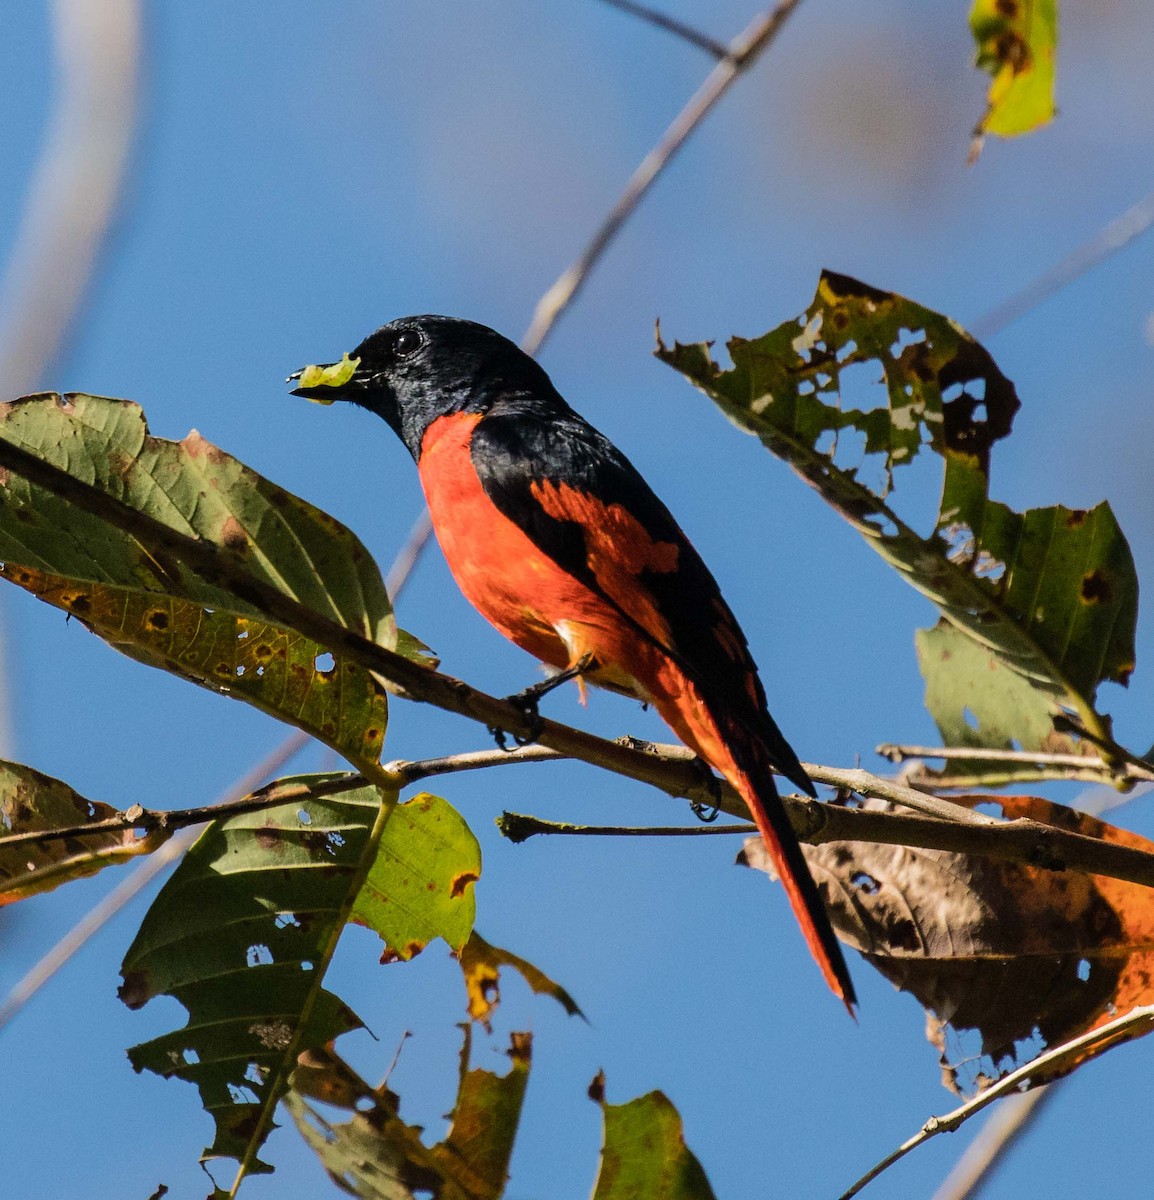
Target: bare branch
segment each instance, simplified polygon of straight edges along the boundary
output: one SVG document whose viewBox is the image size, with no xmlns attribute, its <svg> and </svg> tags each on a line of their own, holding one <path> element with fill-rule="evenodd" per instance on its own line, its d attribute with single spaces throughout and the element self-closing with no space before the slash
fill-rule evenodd
<svg viewBox="0 0 1154 1200">
<path fill-rule="evenodd" d="M 50 131 L 30 187 L 22 221 L 0 299 L 0 376 L 10 396 L 33 391 L 62 345 L 89 285 L 102 246 L 113 223 L 123 185 L 135 123 L 142 14 L 141 0 L 54 0 L 59 100 L 51 118 Z"/>
<path fill-rule="evenodd" d="M 734 40 L 703 84 L 673 121 L 654 148 L 647 154 L 628 182 L 624 191 L 576 262 L 565 271 L 540 300 L 522 344 L 527 353 L 537 354 L 559 317 L 577 296 L 592 270 L 654 182 L 725 93 L 772 43 L 801 0 L 782 0 L 771 11 L 756 18 L 747 29 Z"/>
<path fill-rule="evenodd" d="M 545 820 L 532 815 L 504 811 L 497 820 L 497 826 L 504 837 L 516 845 L 538 835 L 637 837 L 677 837 L 742 834 L 748 835 L 757 833 L 757 827 L 751 824 L 723 825 L 700 824 L 693 826 L 592 826 Z"/>
<path fill-rule="evenodd" d="M 991 337 L 1015 322 L 1027 313 L 1147 232 L 1154 224 L 1154 191 L 1109 223 L 1060 262 L 996 307 L 969 324 L 968 328 L 979 340 Z"/>
<path fill-rule="evenodd" d="M 719 59 L 725 59 L 729 53 L 729 48 L 718 41 L 687 24 L 633 0 L 602 0 L 607 4 L 622 11 L 638 17 L 657 27 L 673 34 Z"/>
<path fill-rule="evenodd" d="M 1033 1089 L 1025 1094 L 1007 1096 L 959 1158 L 954 1167 L 933 1196 L 931 1200 L 971 1200 L 989 1179 L 1008 1151 L 1037 1119 L 1063 1083 L 1059 1081 Z"/>
<path fill-rule="evenodd" d="M 1110 771 L 1110 765 L 1100 757 L 1074 754 L 1002 750 L 977 747 L 936 747 L 883 743 L 875 747 L 876 753 L 894 763 L 913 758 L 955 761 L 983 761 L 1093 768 L 1103 772 Z M 1154 772 L 1150 772 L 1150 778 L 1154 779 Z"/>
<path fill-rule="evenodd" d="M 966 1103 L 942 1117 L 931 1117 L 917 1133 L 871 1169 L 842 1194 L 839 1200 L 851 1200 L 869 1183 L 919 1145 L 940 1133 L 953 1132 L 967 1120 L 1003 1096 L 1015 1093 L 1032 1082 L 1043 1082 L 1046 1078 L 1070 1069 L 1090 1051 L 1102 1052 L 1154 1030 L 1154 1005 L 1136 1008 L 1126 1015 L 1043 1053 L 1022 1067 L 1008 1074 Z"/>
</svg>

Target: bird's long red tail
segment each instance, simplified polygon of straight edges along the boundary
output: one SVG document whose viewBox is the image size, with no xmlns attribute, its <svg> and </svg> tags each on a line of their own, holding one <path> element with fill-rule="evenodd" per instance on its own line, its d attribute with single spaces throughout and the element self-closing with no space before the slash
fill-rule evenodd
<svg viewBox="0 0 1154 1200">
<path fill-rule="evenodd" d="M 785 890 L 792 910 L 810 949 L 832 991 L 844 1002 L 852 1016 L 857 1002 L 856 995 L 840 945 L 833 930 L 827 911 L 771 777 L 759 771 L 756 779 L 734 763 L 734 771 L 722 771 L 747 805 Z"/>
<path fill-rule="evenodd" d="M 674 702 L 659 706 L 665 719 L 697 753 L 722 773 L 743 799 L 755 823 L 786 892 L 793 913 L 829 987 L 853 1015 L 857 1000 L 848 968 L 822 898 L 775 786 L 768 747 L 738 721 L 719 721 L 701 705 L 686 704 L 688 688 Z M 805 774 L 797 764 L 796 769 L 802 780 Z"/>
</svg>

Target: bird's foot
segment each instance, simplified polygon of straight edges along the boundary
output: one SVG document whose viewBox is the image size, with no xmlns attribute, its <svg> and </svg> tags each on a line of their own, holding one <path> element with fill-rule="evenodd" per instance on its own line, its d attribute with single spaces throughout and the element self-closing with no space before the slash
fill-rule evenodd
<svg viewBox="0 0 1154 1200">
<path fill-rule="evenodd" d="M 535 743 L 543 730 L 543 721 L 539 709 L 540 702 L 543 697 L 564 683 L 582 676 L 594 667 L 595 662 L 593 654 L 586 654 L 570 666 L 516 693 L 505 698 L 505 702 L 517 707 L 526 717 L 529 726 L 527 734 L 511 734 L 497 726 L 489 726 L 488 730 L 500 749 L 507 752 Z M 506 741 L 511 736 L 515 746 L 510 747 Z"/>
<path fill-rule="evenodd" d="M 711 794 L 712 802 L 707 804 L 699 800 L 692 801 L 690 807 L 694 815 L 703 823 L 711 823 L 717 820 L 720 813 L 721 787 L 721 781 L 704 759 L 697 757 L 695 763 L 700 771 L 705 785 Z"/>
</svg>

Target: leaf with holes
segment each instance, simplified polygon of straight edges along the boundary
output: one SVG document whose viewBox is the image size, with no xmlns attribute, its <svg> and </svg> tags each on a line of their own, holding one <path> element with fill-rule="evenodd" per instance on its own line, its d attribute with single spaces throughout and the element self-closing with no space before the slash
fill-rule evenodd
<svg viewBox="0 0 1154 1200">
<path fill-rule="evenodd" d="M 986 133 L 1007 137 L 1030 132 L 1052 121 L 1056 111 L 1054 91 L 1057 38 L 1057 0 L 975 0 L 970 15 L 971 30 L 976 43 L 976 66 L 991 76 L 987 111 L 974 132 L 978 140 Z"/>
<path fill-rule="evenodd" d="M 395 808 L 352 912 L 352 920 L 375 930 L 386 944 L 385 958 L 407 960 L 420 953 L 435 937 L 442 937 L 454 951 L 459 951 L 469 937 L 475 917 L 474 885 L 481 874 L 480 845 L 462 817 L 447 801 L 425 792 Z"/>
<path fill-rule="evenodd" d="M 0 565 L 0 575 L 40 598 L 72 614 L 116 649 L 139 661 L 179 675 L 220 694 L 244 700 L 318 738 L 356 764 L 369 769 L 379 761 L 388 714 L 385 690 L 371 673 L 345 659 L 335 659 L 319 645 L 297 633 L 224 608 L 206 608 L 204 604 L 127 587 L 75 580 L 12 564 Z"/>
<path fill-rule="evenodd" d="M 664 1200 L 714 1200 L 714 1193 L 698 1160 L 685 1143 L 680 1115 L 664 1093 L 654 1091 L 621 1105 L 610 1104 L 604 1100 L 604 1075 L 599 1073 L 590 1089 L 590 1096 L 602 1106 L 604 1129 L 600 1167 L 592 1200 L 634 1200 L 638 1197 L 660 1197 Z"/>
<path fill-rule="evenodd" d="M 530 1068 L 531 1034 L 511 1033 L 508 1053 L 512 1068 L 503 1075 L 469 1066 L 471 1040 L 466 1029 L 457 1096 L 447 1137 L 432 1148 L 423 1144 L 420 1128 L 408 1125 L 399 1118 L 399 1098 L 384 1085 L 373 1089 L 335 1055 L 325 1052 L 310 1057 L 294 1077 L 294 1091 L 285 1101 L 300 1131 L 340 1188 L 364 1200 L 413 1200 L 415 1193 L 435 1195 L 440 1200 L 497 1200 L 504 1192 Z M 349 1123 L 333 1125 L 305 1100 L 307 1096 L 355 1112 Z"/>
<path fill-rule="evenodd" d="M 1154 1003 L 1154 892 L 1140 885 L 1101 876 L 1050 870 L 996 859 L 906 847 L 834 841 L 803 850 L 827 899 L 838 935 L 900 989 L 911 992 L 928 1011 L 930 1036 L 940 1053 L 944 1084 L 953 1090 L 970 1094 L 1047 1050 L 1104 1024 L 1138 1006 Z M 1006 819 L 1029 818 L 1060 829 L 1154 853 L 1154 843 L 1072 809 L 1035 797 L 978 795 L 952 798 L 966 804 L 997 805 Z M 748 863 L 766 868 L 762 845 L 751 838 L 743 852 Z M 866 809 L 888 811 L 885 802 L 870 800 Z"/>
<path fill-rule="evenodd" d="M 162 831 L 141 837 L 132 829 L 74 833 L 65 838 L 40 841 L 36 840 L 0 846 L 0 906 L 37 894 L 156 849 L 169 836 Z M 14 762 L 0 761 L 0 837 L 69 829 L 118 817 L 118 811 L 110 805 L 85 799 L 61 781 Z"/>
<path fill-rule="evenodd" d="M 156 898 L 124 960 L 121 999 L 132 1009 L 163 993 L 175 997 L 189 1013 L 186 1026 L 130 1050 L 133 1067 L 195 1082 L 216 1125 L 216 1136 L 204 1157 L 233 1156 L 249 1171 L 270 1170 L 257 1156 L 271 1126 L 271 1117 L 301 1050 L 322 1046 L 361 1022 L 322 982 L 331 956 L 371 861 L 393 800 L 370 786 L 324 798 L 313 798 L 213 823 L 199 839 Z M 327 774 L 282 781 L 309 784 L 335 778 Z"/>
<path fill-rule="evenodd" d="M 261 619 L 263 614 L 247 600 L 189 570 L 178 561 L 149 552 L 132 535 L 11 472 L 0 472 L 0 560 L 3 576 L 71 613 L 128 654 L 254 704 L 317 735 L 361 765 L 377 762 L 386 718 L 386 696 L 366 671 L 342 662 L 327 670 L 322 647 Z M 156 521 L 215 546 L 221 555 L 239 559 L 248 573 L 321 614 L 389 648 L 398 645 L 395 624 L 377 565 L 357 538 L 336 520 L 273 484 L 193 432 L 180 443 L 150 436 L 141 409 L 130 402 L 80 394 L 61 396 L 49 394 L 0 405 L 0 438 L 35 455 Z M 416 639 L 406 639 L 400 651 L 421 660 L 425 650 Z"/>
<path fill-rule="evenodd" d="M 519 973 L 534 993 L 548 995 L 557 1001 L 570 1016 L 585 1016 L 568 991 L 531 963 L 507 950 L 489 943 L 474 930 L 457 955 L 465 981 L 468 1000 L 467 1009 L 471 1018 L 489 1028 L 491 1019 L 500 1001 L 499 985 L 501 968 L 508 967 Z"/>
<path fill-rule="evenodd" d="M 1107 504 L 1086 512 L 1055 506 L 1019 514 L 988 498 L 991 447 L 1009 434 L 1019 403 L 1014 389 L 986 351 L 951 320 L 901 297 L 826 271 L 807 313 L 754 340 L 735 338 L 727 344 L 734 365 L 725 371 L 713 361 L 709 344 L 658 346 L 657 355 L 709 395 L 739 427 L 754 434 L 816 489 L 908 582 L 937 604 L 945 621 L 1044 696 L 1051 716 L 1071 710 L 1093 736 L 1109 739 L 1109 721 L 1095 710 L 1096 688 L 1106 680 L 1126 684 L 1133 667 L 1138 585 L 1130 551 Z M 944 463 L 941 501 L 927 536 L 889 502 L 895 470 L 929 449 Z M 949 679 L 950 663 L 937 663 L 939 708 L 960 717 L 968 701 L 972 709 L 974 673 Z M 1042 734 L 1036 711 L 998 726 L 999 745 L 1007 737 L 1026 749 L 1053 748 L 1052 728 Z M 881 381 L 880 404 L 843 406 L 847 391 L 856 398 L 863 369 Z M 860 446 L 851 460 L 847 438 Z"/>
</svg>

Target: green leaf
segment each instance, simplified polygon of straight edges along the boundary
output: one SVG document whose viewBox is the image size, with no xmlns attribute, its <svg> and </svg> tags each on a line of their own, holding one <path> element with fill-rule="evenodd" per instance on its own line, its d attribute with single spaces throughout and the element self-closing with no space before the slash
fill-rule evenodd
<svg viewBox="0 0 1154 1200">
<path fill-rule="evenodd" d="M 468 1069 L 471 1039 L 466 1031 L 457 1099 L 446 1139 L 431 1148 L 422 1143 L 420 1128 L 408 1125 L 399 1118 L 399 1098 L 383 1084 L 374 1090 L 336 1056 L 322 1052 L 307 1069 L 298 1071 L 286 1103 L 299 1129 L 339 1187 L 362 1200 L 413 1200 L 414 1192 L 431 1193 L 441 1200 L 495 1200 L 503 1194 L 528 1078 L 531 1054 L 531 1034 L 512 1033 L 508 1052 L 512 1066 L 504 1076 L 481 1069 Z M 302 1098 L 309 1095 L 356 1113 L 348 1123 L 333 1125 Z"/>
<path fill-rule="evenodd" d="M 974 133 L 978 138 L 987 133 L 1007 137 L 1029 132 L 1049 122 L 1055 114 L 1054 88 L 1057 41 L 1057 0 L 975 0 L 970 15 L 970 27 L 977 45 L 976 66 L 991 76 L 987 111 Z"/>
<path fill-rule="evenodd" d="M 1126 684 L 1134 664 L 1137 580 L 1128 546 L 1106 504 L 1087 512 L 1055 506 L 1019 514 L 988 497 L 991 450 L 1009 432 L 1019 404 L 1014 389 L 986 351 L 953 322 L 901 297 L 826 271 L 810 309 L 800 318 L 753 340 L 735 338 L 728 344 L 734 367 L 724 371 L 712 361 L 709 344 L 659 346 L 657 354 L 707 393 L 738 426 L 753 433 L 819 491 L 907 581 L 931 599 L 951 625 L 1046 697 L 1051 716 L 1069 709 L 1094 736 L 1109 740 L 1109 722 L 1094 709 L 1097 686 L 1106 679 Z M 922 534 L 888 502 L 895 471 L 929 448 L 943 461 L 942 499 L 928 535 Z M 847 371 L 877 370 L 883 403 L 841 408 Z M 1035 712 L 1002 722 L 998 736 L 1037 750 L 1045 738 Z M 936 682 L 937 711 L 958 713 L 974 703 L 972 670 L 967 698 L 947 698 Z M 850 460 L 845 432 L 852 431 L 857 448 Z M 872 488 L 863 479 L 868 472 L 878 476 Z"/>
<path fill-rule="evenodd" d="M 604 1129 L 601 1159 L 593 1200 L 714 1200 L 714 1193 L 699 1162 L 685 1144 L 681 1119 L 676 1109 L 663 1093 L 655 1091 L 621 1105 L 613 1105 L 603 1101 L 604 1077 L 599 1074 L 589 1092 L 602 1105 Z"/>
<path fill-rule="evenodd" d="M 240 1160 L 243 1172 L 269 1170 L 256 1156 L 271 1127 L 271 1113 L 302 1050 L 322 1046 L 361 1022 L 322 982 L 333 951 L 376 850 L 376 845 L 394 799 L 366 786 L 334 796 L 308 799 L 215 823 L 198 840 L 155 900 L 124 960 L 121 999 L 133 1009 L 162 993 L 176 997 L 189 1013 L 186 1026 L 130 1050 L 133 1067 L 195 1082 L 216 1125 L 216 1136 L 204 1157 L 230 1156 Z M 318 774 L 281 782 L 309 784 L 333 779 Z"/>
<path fill-rule="evenodd" d="M 377 764 L 387 715 L 384 688 L 365 671 L 345 662 L 331 663 L 323 647 L 264 620 L 258 607 L 168 558 L 157 558 L 128 533 L 10 472 L 0 476 L 0 559 L 3 576 L 68 611 L 129 655 L 251 703 L 314 734 L 365 769 Z M 396 628 L 378 568 L 358 539 L 330 516 L 276 486 L 192 432 L 180 443 L 150 436 L 140 407 L 125 401 L 77 394 L 31 397 L 0 406 L 0 436 L 148 516 L 243 561 L 246 571 L 315 611 L 387 647 L 397 646 Z M 408 637 L 401 651 L 422 660 L 423 646 Z"/>
<path fill-rule="evenodd" d="M 550 996 L 560 1004 L 568 1014 L 585 1017 L 568 991 L 531 963 L 507 950 L 489 943 L 474 930 L 458 956 L 466 986 L 469 1016 L 487 1027 L 499 1001 L 499 978 L 502 967 L 510 967 L 521 975 L 534 993 Z"/>
<path fill-rule="evenodd" d="M 76 834 L 67 838 L 0 845 L 0 906 L 49 890 L 74 879 L 85 877 L 107 867 L 153 851 L 169 836 L 160 831 L 141 838 L 131 829 Z M 68 829 L 118 817 L 118 811 L 109 805 L 84 798 L 61 781 L 14 762 L 0 760 L 0 836 Z"/>
<path fill-rule="evenodd" d="M 480 845 L 462 817 L 447 801 L 425 792 L 396 807 L 383 836 L 379 849 L 352 911 L 352 920 L 375 930 L 386 944 L 388 958 L 407 960 L 420 953 L 435 937 L 442 937 L 454 951 L 460 951 L 469 937 L 475 917 L 474 885 L 482 871 Z"/>
</svg>

